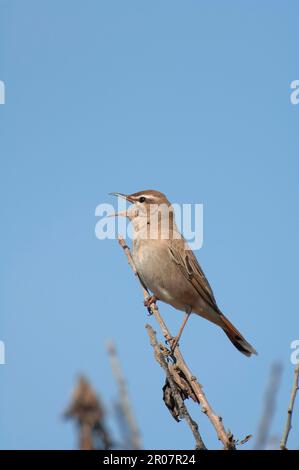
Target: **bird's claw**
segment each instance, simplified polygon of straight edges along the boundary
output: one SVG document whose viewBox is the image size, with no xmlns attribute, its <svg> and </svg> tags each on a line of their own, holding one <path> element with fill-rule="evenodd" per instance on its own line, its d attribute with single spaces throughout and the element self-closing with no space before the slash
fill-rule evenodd
<svg viewBox="0 0 299 470">
<path fill-rule="evenodd" d="M 149 317 L 151 315 L 152 315 L 151 305 L 157 301 L 157 298 L 153 295 L 148 297 L 144 300 L 144 306 L 147 307 Z"/>
<path fill-rule="evenodd" d="M 173 354 L 175 350 L 175 349 L 178 345 L 178 342 L 180 338 L 178 338 L 178 336 L 173 337 L 173 336 L 170 337 L 168 337 L 166 342 L 167 342 L 168 345 L 169 343 L 170 349 L 171 354 Z"/>
</svg>

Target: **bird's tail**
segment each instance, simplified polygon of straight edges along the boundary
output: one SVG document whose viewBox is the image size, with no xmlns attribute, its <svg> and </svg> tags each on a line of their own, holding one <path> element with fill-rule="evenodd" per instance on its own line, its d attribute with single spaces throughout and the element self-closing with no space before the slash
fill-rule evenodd
<svg viewBox="0 0 299 470">
<path fill-rule="evenodd" d="M 220 325 L 223 330 L 227 336 L 233 344 L 240 352 L 249 357 L 253 354 L 257 354 L 257 352 L 250 343 L 249 344 L 241 334 L 227 318 L 222 314 L 221 315 L 221 323 Z"/>
</svg>

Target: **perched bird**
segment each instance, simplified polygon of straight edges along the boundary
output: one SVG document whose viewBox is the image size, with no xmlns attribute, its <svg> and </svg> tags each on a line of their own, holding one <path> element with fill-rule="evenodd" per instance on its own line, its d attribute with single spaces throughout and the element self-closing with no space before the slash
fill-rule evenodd
<svg viewBox="0 0 299 470">
<path fill-rule="evenodd" d="M 127 195 L 116 193 L 112 194 L 125 199 L 132 204 L 128 210 L 117 214 L 126 216 L 132 221 L 133 229 L 133 250 L 132 255 L 137 271 L 142 283 L 153 295 L 148 298 L 147 302 L 148 306 L 157 300 L 161 300 L 186 313 L 185 319 L 172 347 L 176 346 L 191 313 L 195 313 L 221 327 L 234 346 L 245 355 L 257 354 L 256 350 L 245 339 L 242 335 L 226 317 L 218 307 L 212 290 L 193 252 L 189 247 L 176 226 L 172 206 L 164 194 L 155 190 L 146 190 Z"/>
</svg>

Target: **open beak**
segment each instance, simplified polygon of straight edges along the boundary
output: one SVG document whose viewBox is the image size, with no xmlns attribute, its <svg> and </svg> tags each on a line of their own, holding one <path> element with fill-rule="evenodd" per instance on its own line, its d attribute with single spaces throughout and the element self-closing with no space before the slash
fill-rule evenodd
<svg viewBox="0 0 299 470">
<path fill-rule="evenodd" d="M 113 193 L 109 193 L 109 195 L 111 195 L 122 198 L 130 202 L 133 202 L 130 196 L 120 193 L 114 192 Z M 114 214 L 109 215 L 109 217 L 117 217 L 119 216 L 128 217 L 128 214 L 126 210 L 124 211 L 118 212 Z"/>
<path fill-rule="evenodd" d="M 132 203 L 134 202 L 129 195 L 121 194 L 123 193 L 111 192 L 113 193 L 109 193 L 109 195 L 114 195 L 112 196 L 120 197 Z"/>
<path fill-rule="evenodd" d="M 110 214 L 106 217 L 117 217 L 119 216 L 128 217 L 127 211 L 120 211 L 122 212 L 118 212 L 114 214 Z"/>
</svg>

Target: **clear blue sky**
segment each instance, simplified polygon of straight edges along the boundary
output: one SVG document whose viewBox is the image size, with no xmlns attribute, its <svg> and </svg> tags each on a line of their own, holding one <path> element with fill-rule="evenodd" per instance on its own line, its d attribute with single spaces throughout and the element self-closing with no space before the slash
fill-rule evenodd
<svg viewBox="0 0 299 470">
<path fill-rule="evenodd" d="M 0 79 L 6 83 L 6 104 L 0 107 L 0 200 L 1 210 L 0 339 L 6 343 L 6 365 L 0 365 L 0 448 L 74 448 L 75 442 L 74 428 L 60 419 L 78 372 L 86 373 L 110 409 L 117 394 L 105 351 L 105 339 L 114 338 L 119 351 L 145 448 L 192 448 L 194 442 L 184 423 L 176 424 L 163 404 L 160 391 L 165 377 L 153 359 L 145 329 L 146 317 L 139 288 L 116 241 L 98 241 L 94 234 L 96 205 L 111 201 L 109 191 L 132 192 L 147 188 L 161 189 L 172 201 L 204 203 L 204 246 L 197 254 L 222 309 L 256 347 L 260 356 L 247 359 L 234 349 L 219 329 L 194 316 L 181 342 L 183 353 L 214 407 L 238 438 L 255 433 L 271 362 L 279 360 L 285 365 L 272 434 L 282 433 L 293 371 L 290 361 L 290 341 L 299 339 L 297 293 L 298 289 L 298 128 L 299 106 L 290 105 L 290 83 L 298 77 L 298 1 L 116 1 L 0 0 Z M 219 446 L 205 416 L 192 407 L 208 447 Z M 183 315 L 164 305 L 159 306 L 173 333 L 178 329 Z M 299 446 L 299 426 L 295 425 L 289 442 L 293 447 Z"/>
</svg>

